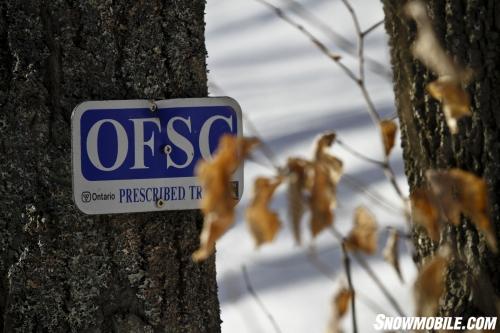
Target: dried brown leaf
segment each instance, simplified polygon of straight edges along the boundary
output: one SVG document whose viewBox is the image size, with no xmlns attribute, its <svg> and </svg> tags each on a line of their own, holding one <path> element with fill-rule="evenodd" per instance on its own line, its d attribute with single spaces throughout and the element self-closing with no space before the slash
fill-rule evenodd
<svg viewBox="0 0 500 333">
<path fill-rule="evenodd" d="M 215 243 L 227 230 L 234 222 L 234 211 L 232 210 L 224 215 L 219 216 L 214 213 L 210 213 L 204 216 L 204 223 L 202 231 L 200 235 L 200 248 L 193 253 L 192 257 L 194 261 L 200 261 L 204 260 L 210 256 L 213 252 L 215 248 Z"/>
<path fill-rule="evenodd" d="M 326 170 L 331 183 L 336 184 L 339 182 L 343 172 L 343 164 L 341 160 L 332 155 L 326 154 L 325 154 L 316 162 L 322 164 L 323 166 Z"/>
<path fill-rule="evenodd" d="M 315 154 L 315 159 L 316 161 L 321 160 L 324 156 L 328 156 L 329 155 L 328 150 L 331 146 L 335 140 L 336 136 L 337 135 L 333 132 L 327 132 L 319 137 L 316 143 Z"/>
<path fill-rule="evenodd" d="M 315 237 L 322 231 L 333 223 L 334 216 L 333 209 L 336 203 L 336 185 L 332 183 L 327 170 L 323 165 L 316 163 L 314 167 L 314 180 L 310 200 L 311 220 L 311 224 L 310 224 L 312 236 Z"/>
<path fill-rule="evenodd" d="M 401 281 L 403 282 L 403 278 L 401 273 L 399 261 L 399 252 L 398 248 L 399 240 L 399 232 L 395 229 L 391 229 L 389 237 L 388 237 L 386 245 L 383 251 L 383 257 L 388 263 L 392 265 Z"/>
<path fill-rule="evenodd" d="M 343 287 L 336 294 L 333 299 L 333 309 L 339 318 L 341 318 L 347 313 L 352 296 L 352 293 L 349 288 Z"/>
<path fill-rule="evenodd" d="M 340 179 L 343 172 L 343 165 L 342 161 L 329 153 L 328 150 L 335 140 L 336 134 L 332 132 L 329 132 L 324 134 L 317 140 L 315 152 L 315 159 L 314 161 L 316 165 L 322 165 L 327 172 L 331 183 L 336 184 L 338 183 Z"/>
<path fill-rule="evenodd" d="M 336 134 L 332 132 L 330 132 L 322 135 L 318 140 L 316 144 L 315 155 L 315 162 L 324 165 L 324 168 L 328 171 L 328 175 L 332 183 L 337 184 L 339 181 L 343 172 L 343 165 L 342 161 L 329 153 L 328 150 L 335 140 Z"/>
<path fill-rule="evenodd" d="M 428 92 L 436 99 L 440 101 L 443 105 L 443 110 L 447 124 L 452 134 L 456 134 L 458 131 L 457 122 L 460 118 L 471 115 L 469 94 L 463 89 L 461 85 L 453 81 L 440 79 L 428 84 L 427 87 Z"/>
<path fill-rule="evenodd" d="M 444 248 L 439 251 L 435 256 L 422 267 L 414 285 L 414 289 L 416 308 L 417 316 L 436 316 L 439 304 L 439 300 L 445 289 L 445 274 L 447 269 L 448 255 L 448 249 Z"/>
<path fill-rule="evenodd" d="M 370 254 L 374 254 L 377 249 L 378 234 L 377 229 L 377 224 L 372 213 L 368 211 L 369 210 L 362 206 L 357 208 L 356 209 L 354 215 L 354 227 L 350 232 L 346 239 L 346 246 L 348 250 L 355 251 L 361 251 Z"/>
<path fill-rule="evenodd" d="M 313 237 L 317 236 L 320 232 L 329 226 L 333 224 L 334 215 L 333 210 L 336 206 L 336 188 L 342 174 L 343 168 L 342 161 L 329 153 L 328 150 L 335 140 L 335 133 L 326 133 L 319 138 L 316 144 L 314 165 L 313 166 L 313 172 L 310 202 L 311 218 L 311 230 Z"/>
<path fill-rule="evenodd" d="M 395 122 L 391 120 L 382 120 L 379 125 L 380 125 L 380 128 L 383 142 L 385 155 L 388 156 L 394 146 L 397 129 L 397 126 Z"/>
<path fill-rule="evenodd" d="M 305 198 L 304 193 L 309 183 L 311 183 L 310 177 L 312 167 L 312 163 L 300 158 L 289 158 L 287 165 L 289 172 L 288 179 L 288 211 L 292 225 L 293 234 L 297 244 L 301 245 L 301 220 L 306 208 L 305 203 Z"/>
<path fill-rule="evenodd" d="M 452 57 L 450 57 L 442 47 L 436 36 L 430 19 L 427 13 L 424 3 L 421 1 L 411 1 L 406 5 L 405 10 L 407 15 L 415 20 L 418 30 L 417 37 L 412 48 L 414 56 L 424 63 L 424 65 L 440 77 L 446 77 L 451 79 L 456 82 L 461 82 L 468 81 L 471 75 L 470 71 L 461 67 L 453 61 Z"/>
<path fill-rule="evenodd" d="M 418 188 L 410 195 L 412 210 L 412 218 L 413 222 L 424 227 L 427 232 L 427 235 L 434 241 L 439 241 L 440 232 L 439 215 L 439 209 L 436 205 L 436 199 L 433 194 L 433 193 L 423 188 Z"/>
<path fill-rule="evenodd" d="M 335 293 L 332 299 L 332 311 L 328 331 L 328 333 L 339 333 L 342 331 L 340 327 L 341 320 L 347 312 L 353 295 L 350 289 L 343 286 Z"/>
<path fill-rule="evenodd" d="M 460 214 L 462 213 L 467 216 L 484 235 L 491 250 L 497 252 L 497 247 L 496 238 L 493 226 L 488 216 L 487 186 L 485 180 L 469 172 L 464 171 L 460 169 L 451 169 L 446 171 L 441 171 L 429 170 L 426 174 L 432 189 L 442 211 L 447 220 L 455 225 L 460 225 Z"/>
<path fill-rule="evenodd" d="M 267 242 L 271 242 L 275 237 L 281 225 L 278 215 L 269 209 L 270 202 L 275 191 L 282 181 L 281 179 L 271 179 L 260 177 L 255 180 L 254 187 L 254 196 L 249 206 L 246 211 L 246 215 L 247 223 L 255 240 L 257 247 Z"/>
<path fill-rule="evenodd" d="M 230 182 L 232 175 L 254 147 L 260 142 L 254 138 L 241 138 L 230 135 L 224 135 L 220 140 L 216 153 L 211 161 L 200 161 L 197 166 L 196 172 L 201 185 L 203 189 L 203 197 L 201 201 L 200 207 L 204 215 L 204 224 L 202 232 L 200 236 L 200 248 L 193 255 L 193 260 L 198 261 L 203 260 L 213 253 L 215 246 L 215 242 L 232 224 L 234 220 L 234 207 L 236 203 L 233 196 L 232 188 Z"/>
<path fill-rule="evenodd" d="M 418 35 L 412 49 L 414 56 L 424 63 L 425 66 L 429 68 L 438 75 L 438 79 L 427 86 L 429 93 L 443 104 L 443 109 L 447 124 L 451 132 L 455 134 L 458 130 L 456 121 L 462 117 L 471 115 L 470 108 L 470 102 L 468 93 L 464 90 L 463 85 L 467 84 L 471 79 L 472 73 L 470 69 L 463 68 L 454 61 L 445 51 L 441 46 L 433 30 L 432 23 L 427 14 L 425 6 L 421 1 L 412 1 L 407 4 L 405 9 L 408 15 L 416 21 L 418 28 Z"/>
</svg>

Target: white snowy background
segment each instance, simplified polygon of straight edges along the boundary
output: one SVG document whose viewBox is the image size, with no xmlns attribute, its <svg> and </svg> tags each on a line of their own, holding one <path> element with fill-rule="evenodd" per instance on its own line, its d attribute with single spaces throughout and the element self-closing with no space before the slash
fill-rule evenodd
<svg viewBox="0 0 500 333">
<path fill-rule="evenodd" d="M 268 8 L 254 0 L 209 0 L 207 6 L 206 40 L 208 51 L 209 80 L 218 86 L 210 86 L 211 95 L 225 94 L 236 99 L 245 113 L 274 152 L 279 163 L 283 163 L 289 155 L 310 157 L 312 144 L 316 136 L 325 131 L 336 131 L 340 139 L 364 154 L 375 159 L 382 159 L 382 147 L 378 133 L 366 110 L 366 105 L 358 88 L 336 65 L 324 55 L 302 34 L 279 18 Z M 243 209 L 248 203 L 252 190 L 252 180 L 259 175 L 269 175 L 273 170 L 262 166 L 267 161 L 260 156 L 261 163 L 247 162 L 245 166 L 245 193 L 238 207 L 238 218 L 235 226 L 217 243 L 217 269 L 223 333 L 257 333 L 275 332 L 271 323 L 247 289 L 242 273 L 242 265 L 246 266 L 253 287 L 283 333 L 325 332 L 331 312 L 331 298 L 344 274 L 338 243 L 329 231 L 325 232 L 314 241 L 319 258 L 329 271 L 330 279 L 308 260 L 308 246 L 312 243 L 307 224 L 307 215 L 303 222 L 304 243 L 302 247 L 295 246 L 288 222 L 285 189 L 281 188 L 276 195 L 273 205 L 285 223 L 275 242 L 256 250 L 243 219 Z M 409 316 L 413 311 L 411 286 L 415 277 L 415 269 L 404 243 L 400 246 L 402 253 L 401 264 L 405 283 L 400 282 L 394 270 L 382 260 L 381 252 L 387 236 L 384 226 L 405 227 L 404 218 L 397 212 L 401 207 L 401 203 L 381 170 L 375 166 L 353 156 L 341 147 L 333 145 L 332 153 L 343 159 L 346 173 L 389 201 L 392 209 L 383 208 L 372 201 L 364 194 L 354 190 L 343 180 L 339 186 L 339 206 L 336 210 L 335 226 L 345 234 L 351 228 L 353 210 L 360 205 L 366 205 L 375 215 L 382 231 L 377 255 L 366 259 Z M 397 315 L 366 273 L 353 262 L 353 282 L 357 295 L 357 312 L 359 332 L 372 332 L 376 313 L 383 311 L 386 315 Z M 340 0 L 299 0 L 302 4 L 336 32 L 355 43 L 356 35 L 351 18 Z M 368 89 L 380 114 L 388 118 L 395 113 L 391 81 L 367 70 Z M 366 54 L 390 68 L 386 34 L 382 25 L 366 37 Z M 382 4 L 377 0 L 352 0 L 352 4 L 359 16 L 362 28 L 366 29 L 383 18 Z M 340 50 L 334 41 L 321 30 L 309 25 L 297 16 L 286 0 L 273 0 L 289 15 L 311 29 L 324 43 L 343 56 L 343 61 L 357 73 L 357 59 Z M 399 185 L 407 192 L 399 141 L 391 156 L 391 164 L 397 172 Z M 349 311 L 343 321 L 345 332 L 352 331 Z M 254 135 L 249 128 L 245 127 L 246 134 Z"/>
</svg>

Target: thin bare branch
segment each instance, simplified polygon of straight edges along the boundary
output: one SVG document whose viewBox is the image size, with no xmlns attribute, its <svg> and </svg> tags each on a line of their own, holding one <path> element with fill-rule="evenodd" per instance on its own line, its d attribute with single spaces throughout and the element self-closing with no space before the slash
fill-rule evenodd
<svg viewBox="0 0 500 333">
<path fill-rule="evenodd" d="M 365 82 L 364 63 L 365 60 L 364 55 L 364 37 L 362 33 L 360 25 L 359 20 L 355 11 L 348 0 L 342 0 L 342 2 L 345 6 L 350 14 L 353 21 L 358 40 L 358 45 L 359 79 L 357 82 L 361 90 L 368 107 L 368 110 L 374 122 L 378 124 L 382 120 L 376 109 L 366 88 Z"/>
<path fill-rule="evenodd" d="M 381 117 L 378 113 L 366 87 L 366 81 L 364 69 L 364 38 L 365 34 L 362 32 L 357 14 L 356 12 L 348 0 L 342 0 L 342 2 L 346 7 L 352 18 L 358 39 L 358 44 L 359 78 L 358 83 L 368 108 L 368 111 L 376 125 L 380 128 Z M 405 217 L 409 216 L 406 204 L 407 200 L 396 179 L 395 173 L 390 164 L 388 155 L 384 154 L 384 162 L 382 166 L 387 178 L 398 195 L 405 204 Z"/>
<path fill-rule="evenodd" d="M 348 0 L 342 0 L 343 3 L 349 12 L 352 18 L 357 36 L 358 36 L 358 56 L 360 63 L 359 69 L 360 71 L 360 78 L 362 79 L 364 76 L 363 72 L 364 70 L 364 64 L 363 66 L 364 58 L 364 47 L 363 36 L 358 18 L 356 13 L 351 5 Z"/>
<path fill-rule="evenodd" d="M 392 186 L 396 192 L 403 202 L 404 203 L 405 211 L 405 216 L 408 215 L 407 208 L 407 204 L 408 199 L 403 193 L 398 183 L 397 184 L 396 176 L 394 171 L 390 165 L 388 158 L 386 157 L 384 162 L 384 171 Z"/>
<path fill-rule="evenodd" d="M 315 246 L 312 243 L 309 247 L 308 245 L 307 253 L 307 257 L 309 261 L 315 269 L 324 275 L 324 276 L 333 282 L 335 282 L 335 280 L 331 273 L 329 268 L 325 263 L 321 261 L 317 253 Z"/>
<path fill-rule="evenodd" d="M 399 215 L 404 215 L 405 211 L 394 206 L 394 204 L 390 202 L 380 194 L 374 191 L 368 189 L 368 187 L 363 184 L 356 178 L 348 174 L 343 174 L 340 184 L 346 184 L 352 189 L 358 192 L 366 195 L 371 201 L 387 211 Z"/>
<path fill-rule="evenodd" d="M 397 182 L 395 174 L 387 158 L 383 161 L 379 161 L 371 158 L 357 151 L 337 138 L 336 141 L 343 148 L 354 156 L 359 158 L 365 161 L 376 165 L 382 168 L 387 178 L 403 202 L 407 202 L 407 199 L 402 192 Z M 405 204 L 405 209 L 403 209 L 403 215 L 407 216 L 407 210 Z"/>
<path fill-rule="evenodd" d="M 345 143 L 337 137 L 335 141 L 343 148 L 354 156 L 366 162 L 374 164 L 379 166 L 382 167 L 384 166 L 384 162 L 373 159 L 359 152 Z"/>
<path fill-rule="evenodd" d="M 247 158 L 247 160 L 252 162 L 265 168 L 275 170 L 276 168 L 266 156 L 266 159 L 264 162 L 262 159 L 258 159 L 254 154 L 250 153 L 250 154 Z M 265 156 L 267 155 L 263 155 Z"/>
<path fill-rule="evenodd" d="M 356 44 L 335 31 L 318 17 L 299 2 L 295 0 L 282 0 L 282 2 L 286 3 L 288 8 L 297 15 L 308 23 L 315 27 L 319 30 L 335 43 L 335 46 L 349 54 L 357 57 L 357 48 Z M 389 81 L 392 81 L 392 75 L 387 66 L 369 57 L 365 57 L 368 69 Z M 363 33 L 368 35 L 370 29 L 374 29 L 378 26 L 374 26 Z M 383 20 L 377 23 L 378 24 L 383 23 Z"/>
<path fill-rule="evenodd" d="M 387 119 L 391 120 L 395 121 L 394 120 L 398 119 L 398 115 L 397 112 L 395 112 L 388 118 Z"/>
<path fill-rule="evenodd" d="M 357 151 L 337 138 L 336 142 L 347 151 L 353 155 L 365 161 L 376 165 L 382 168 L 387 178 L 388 179 L 400 198 L 401 198 L 404 203 L 407 199 L 402 192 L 397 182 L 395 174 L 390 165 L 388 159 L 386 159 L 383 161 L 379 161 L 366 156 L 363 154 Z M 402 213 L 406 216 L 407 212 L 405 208 Z"/>
<path fill-rule="evenodd" d="M 241 270 L 242 268 L 242 272 L 247 290 L 256 302 L 263 312 L 268 318 L 272 325 L 275 331 L 275 332 L 280 333 L 282 332 L 274 317 L 273 316 L 265 306 L 256 292 L 252 284 L 245 265 L 242 265 Z"/>
<path fill-rule="evenodd" d="M 285 13 L 284 14 L 283 10 L 264 0 L 256 0 L 270 9 L 280 18 L 298 30 L 303 34 L 324 54 L 338 65 L 345 73 L 349 77 L 357 83 L 358 79 L 354 73 L 346 66 L 340 61 L 340 56 L 334 53 L 323 43 L 316 37 L 307 29 L 302 25 L 296 22 Z"/>
<path fill-rule="evenodd" d="M 332 282 L 337 282 L 333 275 L 328 266 L 319 258 L 318 253 L 315 248 L 313 244 L 308 247 L 307 256 L 308 260 L 317 271 L 321 273 L 324 277 Z M 362 303 L 375 314 L 381 313 L 386 314 L 385 310 L 368 296 L 364 294 L 360 291 L 356 291 L 356 295 L 360 302 Z"/>
<path fill-rule="evenodd" d="M 384 19 L 382 19 L 371 26 L 367 29 L 362 32 L 363 37 L 367 35 L 376 29 L 384 23 Z"/>
<path fill-rule="evenodd" d="M 356 309 L 356 305 L 355 307 L 356 301 L 356 295 L 354 287 L 353 287 L 351 270 L 350 261 L 350 259 L 346 249 L 345 243 L 343 240 L 342 243 L 343 265 L 347 277 L 348 285 L 350 290 L 351 296 L 351 314 L 353 329 L 353 333 L 357 333 Z"/>
<path fill-rule="evenodd" d="M 392 306 L 395 311 L 401 316 L 405 317 L 406 315 L 401 307 L 383 284 L 381 280 L 371 268 L 363 257 L 355 252 L 354 257 L 359 264 L 363 268 L 376 284 Z"/>
<path fill-rule="evenodd" d="M 374 282 L 379 288 L 388 301 L 396 312 L 401 316 L 406 317 L 404 312 L 401 307 L 395 299 L 384 285 L 376 274 L 371 268 L 363 257 L 356 252 L 353 252 L 353 256 L 361 267 L 363 268 L 368 275 Z M 342 235 L 333 225 L 330 229 L 335 238 L 340 242 L 343 242 L 344 237 Z"/>
</svg>

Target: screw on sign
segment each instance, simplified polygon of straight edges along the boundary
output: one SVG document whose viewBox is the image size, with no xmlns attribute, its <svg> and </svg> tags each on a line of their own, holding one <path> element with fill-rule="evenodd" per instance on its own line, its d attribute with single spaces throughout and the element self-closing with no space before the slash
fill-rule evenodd
<svg viewBox="0 0 500 333">
<path fill-rule="evenodd" d="M 165 145 L 163 149 L 164 153 L 167 155 L 169 155 L 172 151 L 172 147 L 169 145 Z"/>
<path fill-rule="evenodd" d="M 184 209 L 197 209 L 201 198 L 201 190 L 195 174 L 197 162 L 201 159 L 211 159 L 221 136 L 227 134 L 242 136 L 242 119 L 240 107 L 234 100 L 226 97 L 177 99 L 152 102 L 147 100 L 103 101 L 84 102 L 75 108 L 72 119 L 73 190 L 75 202 L 79 209 L 88 214 L 125 213 L 157 210 Z M 241 167 L 232 177 L 238 200 L 243 190 L 243 171 Z"/>
</svg>

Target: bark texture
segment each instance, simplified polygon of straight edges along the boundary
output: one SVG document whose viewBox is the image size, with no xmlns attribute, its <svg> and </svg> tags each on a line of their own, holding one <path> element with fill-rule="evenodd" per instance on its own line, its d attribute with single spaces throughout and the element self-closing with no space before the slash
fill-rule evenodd
<svg viewBox="0 0 500 333">
<path fill-rule="evenodd" d="M 80 102 L 88 100 L 200 97 L 207 95 L 204 35 L 204 0 L 117 0 L 1 0 L 0 6 L 0 326 L 7 332 L 219 332 L 220 323 L 213 256 L 203 264 L 193 264 L 191 254 L 197 247 L 202 218 L 198 211 L 103 216 L 86 216 L 79 212 L 72 201 L 71 174 L 70 118 L 72 109 Z"/>
<path fill-rule="evenodd" d="M 404 16 L 403 7 L 407 1 L 393 0 L 383 0 L 390 46 L 395 88 L 396 104 L 400 121 L 406 173 L 411 190 L 424 183 L 424 172 L 429 169 L 447 169 L 451 167 L 458 167 L 484 177 L 489 187 L 490 215 L 498 233 L 500 229 L 500 111 L 500 47 L 500 2 L 492 0 L 424 0 L 436 31 L 444 47 L 458 62 L 473 69 L 475 74 L 474 79 L 467 89 L 471 93 L 472 117 L 459 120 L 459 134 L 451 135 L 446 125 L 441 107 L 425 90 L 426 84 L 435 79 L 434 75 L 412 56 L 410 49 L 416 33 L 416 25 Z M 441 300 L 441 314 L 467 316 L 482 314 L 495 314 L 495 302 L 500 292 L 500 259 L 488 250 L 484 239 L 465 218 L 459 227 L 447 227 L 441 236 L 441 243 L 453 240 L 452 244 L 459 253 L 459 258 L 452 261 L 447 279 L 447 293 Z M 413 231 L 417 262 L 421 262 L 435 251 L 438 245 L 431 242 L 421 230 Z"/>
</svg>

